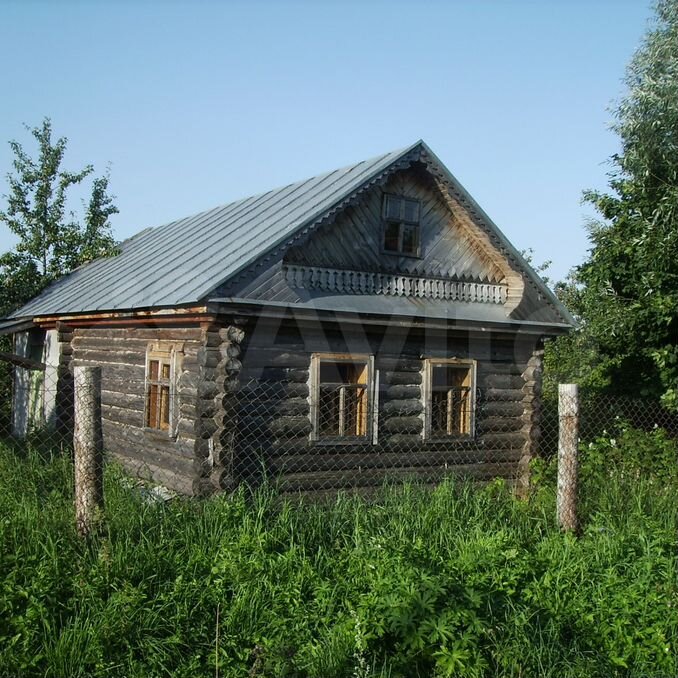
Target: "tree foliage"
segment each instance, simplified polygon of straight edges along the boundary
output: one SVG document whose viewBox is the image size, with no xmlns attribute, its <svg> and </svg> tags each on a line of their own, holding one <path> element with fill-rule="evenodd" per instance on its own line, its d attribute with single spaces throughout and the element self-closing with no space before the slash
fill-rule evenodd
<svg viewBox="0 0 678 678">
<path fill-rule="evenodd" d="M 629 65 L 626 77 L 626 95 L 616 107 L 614 130 L 619 134 L 621 149 L 612 158 L 608 192 L 587 191 L 583 197 L 601 216 L 588 226 L 592 245 L 588 260 L 574 271 L 572 278 L 559 291 L 583 322 L 579 333 L 555 344 L 549 351 L 551 365 L 572 373 L 584 368 L 584 381 L 623 394 L 657 396 L 673 407 L 678 404 L 676 385 L 678 378 L 678 0 L 659 0 L 655 20 Z"/>
<path fill-rule="evenodd" d="M 6 197 L 6 208 L 0 211 L 0 218 L 19 239 L 15 249 L 0 256 L 0 314 L 4 315 L 24 303 L 53 281 L 86 261 L 115 252 L 115 242 L 111 234 L 110 217 L 118 212 L 108 191 L 108 175 L 93 179 L 90 196 L 81 219 L 68 209 L 69 189 L 81 184 L 94 171 L 91 164 L 76 172 L 64 170 L 62 166 L 68 140 L 63 137 L 53 140 L 51 121 L 46 118 L 39 127 L 26 127 L 38 145 L 37 157 L 31 157 L 17 140 L 9 142 L 14 156 L 13 172 L 7 175 L 9 191 Z"/>
</svg>

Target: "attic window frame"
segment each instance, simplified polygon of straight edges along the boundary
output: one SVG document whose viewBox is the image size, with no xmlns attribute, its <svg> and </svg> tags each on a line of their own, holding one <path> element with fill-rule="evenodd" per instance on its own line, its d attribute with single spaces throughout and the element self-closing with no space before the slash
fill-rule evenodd
<svg viewBox="0 0 678 678">
<path fill-rule="evenodd" d="M 382 232 L 382 251 L 384 254 L 421 259 L 421 212 L 422 206 L 420 200 L 397 194 L 386 193 L 383 195 L 382 208 L 383 227 Z M 412 252 L 403 251 L 403 243 L 405 232 L 408 227 L 414 229 L 416 240 L 416 250 Z M 391 249 L 386 247 L 386 239 L 387 229 L 395 225 L 398 227 L 398 249 Z M 389 200 L 396 200 L 401 203 L 400 214 L 398 219 L 388 215 L 388 206 Z M 416 220 L 406 218 L 405 202 L 417 203 L 417 216 Z"/>
</svg>

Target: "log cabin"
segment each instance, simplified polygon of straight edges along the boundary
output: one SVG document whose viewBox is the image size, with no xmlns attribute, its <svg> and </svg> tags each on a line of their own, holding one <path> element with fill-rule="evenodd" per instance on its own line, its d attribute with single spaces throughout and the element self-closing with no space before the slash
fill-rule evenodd
<svg viewBox="0 0 678 678">
<path fill-rule="evenodd" d="M 0 331 L 14 334 L 15 356 L 45 366 L 38 380 L 19 361 L 14 368 L 13 433 L 21 437 L 33 426 L 67 426 L 72 405 L 69 389 L 74 364 L 102 367 L 102 413 L 105 450 L 130 472 L 181 493 L 204 496 L 268 478 L 286 492 L 330 492 L 349 487 L 367 488 L 407 477 L 432 484 L 448 474 L 523 480 L 539 442 L 540 385 L 544 339 L 568 332 L 575 321 L 526 261 L 426 144 L 420 140 L 410 147 L 144 231 L 123 242 L 117 255 L 88 263 L 61 279 L 2 322 Z"/>
</svg>

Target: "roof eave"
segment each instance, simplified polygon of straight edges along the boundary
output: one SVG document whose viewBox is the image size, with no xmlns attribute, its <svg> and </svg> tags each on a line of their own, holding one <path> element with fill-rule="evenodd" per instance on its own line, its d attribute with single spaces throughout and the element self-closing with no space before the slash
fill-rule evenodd
<svg viewBox="0 0 678 678">
<path fill-rule="evenodd" d="M 232 297 L 213 298 L 207 304 L 207 311 L 216 314 L 235 313 L 236 315 L 273 318 L 282 318 L 292 314 L 297 320 L 302 318 L 319 321 L 340 321 L 345 324 L 384 326 L 392 326 L 425 327 L 433 329 L 472 329 L 478 331 L 506 331 L 514 333 L 545 336 L 557 336 L 566 334 L 572 329 L 569 324 L 507 319 L 503 322 L 417 315 L 366 313 L 319 308 L 297 303 L 244 299 Z"/>
</svg>

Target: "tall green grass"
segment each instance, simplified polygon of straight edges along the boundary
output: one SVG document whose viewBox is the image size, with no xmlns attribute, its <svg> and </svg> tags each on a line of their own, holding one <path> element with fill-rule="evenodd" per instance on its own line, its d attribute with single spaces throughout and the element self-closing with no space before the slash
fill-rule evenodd
<svg viewBox="0 0 678 678">
<path fill-rule="evenodd" d="M 388 488 L 372 503 L 346 496 L 324 505 L 286 503 L 265 489 L 252 498 L 243 493 L 207 501 L 148 502 L 112 468 L 106 478 L 106 520 L 100 533 L 88 541 L 79 540 L 74 525 L 70 459 L 44 451 L 0 445 L 0 676 L 262 676 L 361 677 L 472 676 L 557 677 L 666 676 L 678 674 L 678 589 L 676 582 L 678 487 L 670 463 L 658 473 L 611 458 L 619 444 L 601 440 L 588 451 L 584 471 L 584 529 L 580 538 L 560 534 L 555 524 L 552 468 L 538 468 L 539 482 L 529 500 L 518 500 L 498 482 L 481 489 L 450 481 L 431 491 L 412 486 Z M 665 459 L 676 452 L 667 440 L 641 438 L 642 443 Z"/>
</svg>

